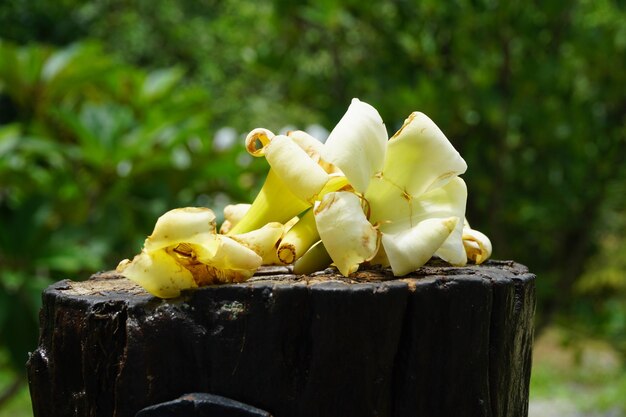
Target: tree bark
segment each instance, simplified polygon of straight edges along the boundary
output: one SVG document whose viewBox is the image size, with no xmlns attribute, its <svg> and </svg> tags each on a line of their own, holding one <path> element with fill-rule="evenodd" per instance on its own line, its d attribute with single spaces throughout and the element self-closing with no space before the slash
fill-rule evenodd
<svg viewBox="0 0 626 417">
<path fill-rule="evenodd" d="M 175 399 L 189 393 L 207 393 L 225 397 L 271 413 L 274 417 L 457 416 L 516 417 L 527 415 L 535 300 L 533 275 L 522 265 L 507 261 L 491 261 L 481 266 L 451 267 L 436 261 L 403 278 L 394 278 L 388 270 L 361 271 L 346 279 L 330 269 L 310 276 L 295 276 L 284 267 L 266 268 L 246 283 L 208 287 L 186 292 L 175 300 L 159 300 L 115 273 L 101 273 L 84 282 L 60 281 L 44 291 L 39 346 L 28 361 L 29 379 L 35 417 L 80 416 L 133 417 L 144 408 Z"/>
</svg>

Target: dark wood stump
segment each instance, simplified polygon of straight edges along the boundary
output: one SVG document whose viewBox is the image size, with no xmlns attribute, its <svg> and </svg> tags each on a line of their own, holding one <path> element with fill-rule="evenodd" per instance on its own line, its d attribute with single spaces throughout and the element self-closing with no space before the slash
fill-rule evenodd
<svg viewBox="0 0 626 417">
<path fill-rule="evenodd" d="M 399 280 L 384 270 L 358 272 L 348 280 L 329 270 L 306 277 L 295 276 L 282 267 L 265 269 L 246 283 L 201 288 L 169 301 L 154 298 L 129 281 L 113 273 L 101 273 L 84 282 L 60 281 L 43 292 L 40 344 L 27 363 L 35 417 L 78 416 L 134 417 L 141 409 L 173 400 L 189 393 L 205 393 L 226 397 L 277 417 L 454 416 L 518 417 L 527 415 L 535 302 L 534 275 L 515 262 L 491 261 L 483 265 L 457 268 L 434 262 Z"/>
</svg>

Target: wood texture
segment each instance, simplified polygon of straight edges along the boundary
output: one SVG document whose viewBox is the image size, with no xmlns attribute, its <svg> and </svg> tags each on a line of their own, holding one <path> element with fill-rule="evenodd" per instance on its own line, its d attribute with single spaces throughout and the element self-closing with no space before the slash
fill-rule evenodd
<svg viewBox="0 0 626 417">
<path fill-rule="evenodd" d="M 384 270 L 362 271 L 346 279 L 329 270 L 306 277 L 291 275 L 286 268 L 267 268 L 246 283 L 202 288 L 165 302 L 151 296 L 131 282 L 111 273 L 99 274 L 84 282 L 61 281 L 44 291 L 39 348 L 31 355 L 28 366 L 35 417 L 85 416 L 132 417 L 143 408 L 174 399 L 188 393 L 208 393 L 223 396 L 266 411 L 276 417 L 455 416 L 518 417 L 527 415 L 535 301 L 533 276 L 521 265 L 506 261 L 491 261 L 484 265 L 456 268 L 434 262 L 399 280 Z"/>
</svg>

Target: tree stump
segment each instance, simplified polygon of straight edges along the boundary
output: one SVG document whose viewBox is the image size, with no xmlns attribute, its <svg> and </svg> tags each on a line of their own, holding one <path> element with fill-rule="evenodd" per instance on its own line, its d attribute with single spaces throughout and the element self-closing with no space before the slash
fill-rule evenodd
<svg viewBox="0 0 626 417">
<path fill-rule="evenodd" d="M 130 281 L 114 273 L 97 274 L 85 282 L 60 281 L 44 291 L 39 346 L 31 355 L 27 366 L 35 417 L 78 416 L 134 417 L 140 410 L 192 393 L 206 393 L 231 399 L 277 417 L 456 416 L 518 417 L 527 415 L 535 301 L 534 276 L 523 266 L 510 261 L 490 261 L 480 266 L 451 267 L 441 262 L 432 262 L 406 277 L 396 278 L 386 269 L 360 271 L 345 279 L 331 269 L 308 276 L 295 276 L 285 267 L 266 267 L 246 283 L 207 287 L 183 293 L 179 298 L 164 301 L 151 296 Z"/>
</svg>

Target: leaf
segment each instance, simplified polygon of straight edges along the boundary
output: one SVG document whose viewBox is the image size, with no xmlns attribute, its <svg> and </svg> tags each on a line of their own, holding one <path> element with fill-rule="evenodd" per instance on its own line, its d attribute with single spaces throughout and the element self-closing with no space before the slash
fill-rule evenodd
<svg viewBox="0 0 626 417">
<path fill-rule="evenodd" d="M 144 102 L 148 103 L 153 102 L 162 98 L 167 94 L 172 92 L 173 88 L 180 83 L 185 71 L 180 68 L 169 68 L 150 72 L 145 79 L 141 88 L 140 97 Z"/>
<path fill-rule="evenodd" d="M 0 168 L 3 164 L 4 160 L 3 158 L 8 157 L 14 150 L 17 146 L 19 142 L 20 127 L 16 124 L 11 125 L 0 126 Z"/>
<path fill-rule="evenodd" d="M 44 82 L 49 82 L 61 73 L 81 51 L 79 45 L 71 45 L 69 47 L 55 51 L 46 61 L 42 68 L 41 79 Z"/>
</svg>

